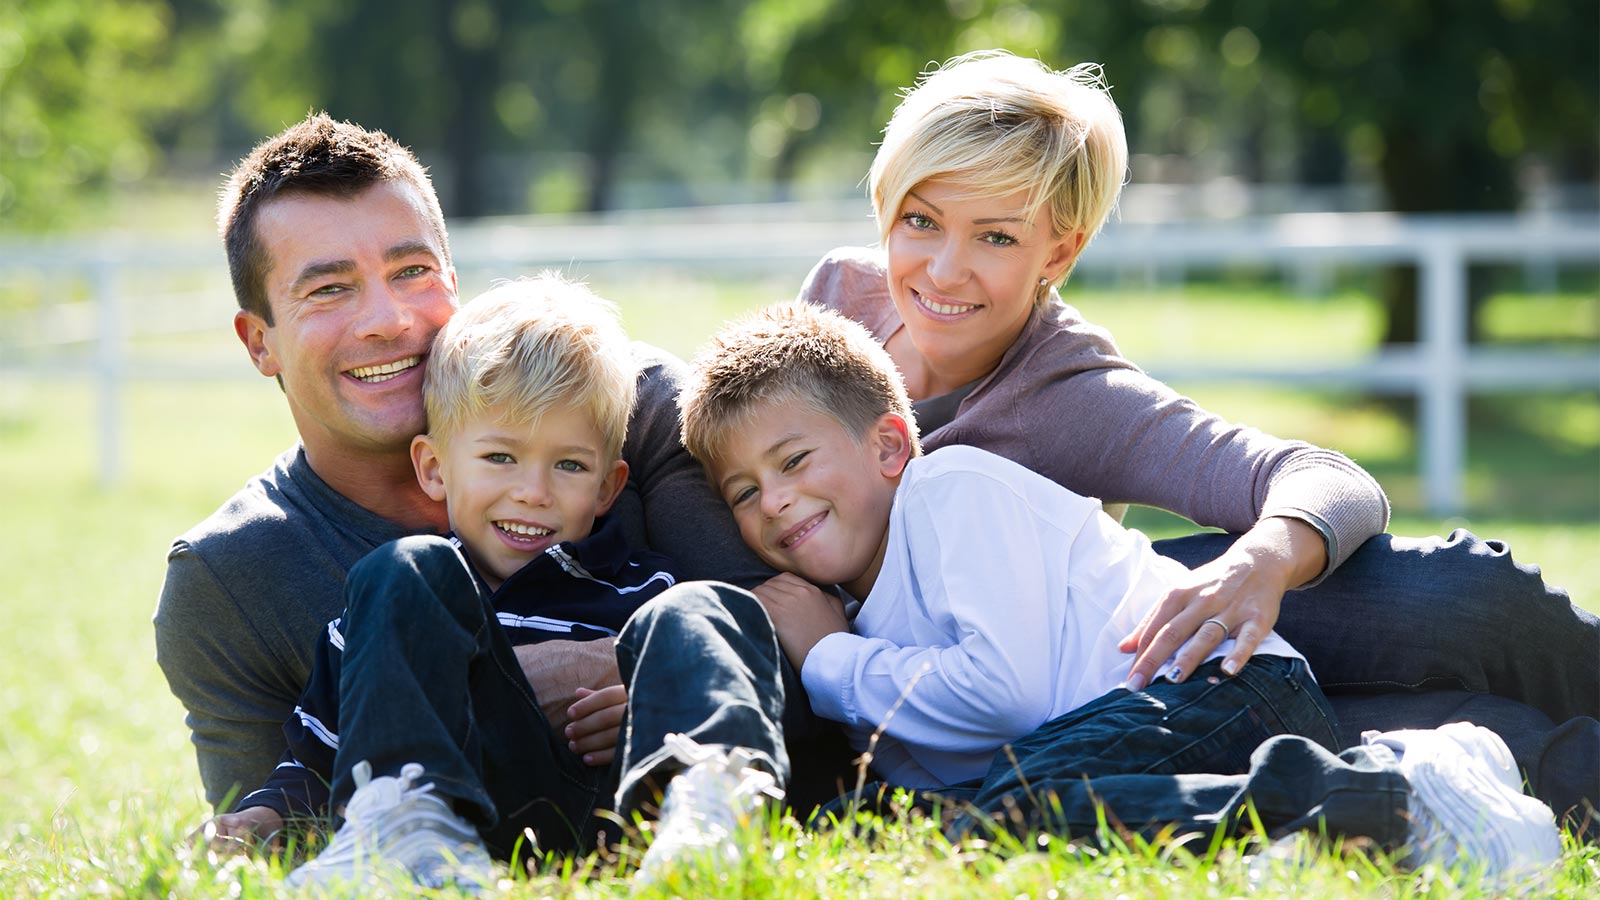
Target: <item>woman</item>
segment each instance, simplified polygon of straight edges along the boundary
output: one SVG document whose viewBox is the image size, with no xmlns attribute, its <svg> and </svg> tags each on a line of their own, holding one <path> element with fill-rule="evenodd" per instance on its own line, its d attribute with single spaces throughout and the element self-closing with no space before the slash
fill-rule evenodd
<svg viewBox="0 0 1600 900">
<path fill-rule="evenodd" d="M 1460 689 L 1414 697 L 1392 695 L 1361 703 L 1335 701 L 1343 719 L 1382 729 L 1436 725 L 1465 701 L 1498 724 L 1526 767 L 1537 771 L 1547 741 L 1525 735 L 1580 716 L 1581 737 L 1565 741 L 1561 753 L 1589 754 L 1600 699 L 1600 622 L 1542 583 L 1537 568 L 1516 566 L 1503 546 L 1458 530 L 1447 540 L 1385 536 L 1389 505 L 1378 483 L 1343 455 L 1225 422 L 1123 360 L 1108 334 L 1085 321 L 1055 293 L 1114 207 L 1128 163 L 1122 123 L 1095 66 L 1060 72 L 999 52 L 960 57 L 923 79 L 895 110 L 868 179 L 884 250 L 842 249 L 829 254 L 809 275 L 800 298 L 838 309 L 870 328 L 901 368 L 915 403 L 925 448 L 965 442 L 1005 455 L 1084 495 L 1163 508 L 1226 531 L 1159 543 L 1157 548 L 1194 569 L 1189 583 L 1173 591 L 1122 646 L 1139 652 L 1132 679 L 1136 688 L 1161 674 L 1178 681 L 1231 634 L 1239 640 L 1224 667 L 1235 672 L 1273 627 L 1305 653 L 1325 690 L 1333 695 L 1405 689 Z M 1478 699 L 1460 691 L 1497 694 L 1538 708 Z M 1594 796 L 1594 775 L 1581 786 L 1551 789 Z M 1550 796 L 1559 811 L 1573 798 Z M 1174 667 L 1156 671 L 1176 651 Z"/>
</svg>

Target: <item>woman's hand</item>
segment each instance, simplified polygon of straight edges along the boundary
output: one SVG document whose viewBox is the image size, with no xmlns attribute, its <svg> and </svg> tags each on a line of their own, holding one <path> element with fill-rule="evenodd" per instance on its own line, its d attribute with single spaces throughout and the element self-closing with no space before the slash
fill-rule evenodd
<svg viewBox="0 0 1600 900">
<path fill-rule="evenodd" d="M 242 811 L 219 815 L 208 821 L 193 836 L 202 840 L 213 850 L 222 853 L 242 853 L 252 851 L 264 842 L 274 853 L 280 848 L 279 835 L 285 823 L 276 811 L 267 807 L 250 807 Z"/>
<path fill-rule="evenodd" d="M 1138 652 L 1128 682 L 1131 689 L 1142 690 L 1158 673 L 1158 668 L 1176 652 L 1169 680 L 1181 683 L 1230 635 L 1237 641 L 1221 665 L 1227 674 L 1236 674 L 1276 624 L 1284 592 L 1316 577 L 1326 565 L 1326 546 L 1321 533 L 1298 519 L 1275 517 L 1264 519 L 1235 542 L 1222 556 L 1192 571 L 1189 577 L 1165 596 L 1118 647 L 1124 652 Z"/>
<path fill-rule="evenodd" d="M 576 688 L 577 700 L 566 710 L 570 722 L 564 729 L 570 751 L 580 754 L 584 763 L 591 766 L 609 765 L 613 759 L 626 706 L 627 696 L 625 687 L 619 684 L 596 690 L 580 687 Z"/>
</svg>

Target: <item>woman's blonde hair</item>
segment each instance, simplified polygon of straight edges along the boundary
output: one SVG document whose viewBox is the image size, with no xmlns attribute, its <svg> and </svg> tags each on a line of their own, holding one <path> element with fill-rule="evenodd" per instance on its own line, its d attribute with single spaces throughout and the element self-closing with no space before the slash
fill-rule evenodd
<svg viewBox="0 0 1600 900">
<path fill-rule="evenodd" d="M 586 413 L 606 442 L 603 448 L 609 459 L 619 459 L 636 395 L 636 365 L 614 305 L 596 296 L 588 287 L 548 271 L 533 278 L 503 282 L 462 306 L 438 334 L 427 362 L 423 393 L 430 437 L 446 443 L 466 422 L 492 408 L 514 421 L 534 425 L 547 410 L 568 406 Z"/>
<path fill-rule="evenodd" d="M 907 194 L 925 181 L 940 180 L 956 183 L 975 197 L 1027 192 L 1026 216 L 1031 220 L 1043 209 L 1056 236 L 1082 231 L 1086 246 L 1114 210 L 1127 170 L 1127 144 L 1121 118 L 1098 64 L 1081 64 L 1061 72 L 1003 51 L 981 51 L 957 57 L 925 73 L 907 93 L 889 121 L 869 175 L 869 191 L 881 236 L 886 241 Z"/>
</svg>

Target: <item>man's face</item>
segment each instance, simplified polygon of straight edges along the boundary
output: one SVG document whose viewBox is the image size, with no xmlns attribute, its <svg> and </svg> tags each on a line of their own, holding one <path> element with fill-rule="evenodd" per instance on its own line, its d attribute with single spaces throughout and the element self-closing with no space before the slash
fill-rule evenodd
<svg viewBox="0 0 1600 900">
<path fill-rule="evenodd" d="M 446 264 L 444 249 L 434 234 L 417 188 L 402 181 L 378 184 L 350 198 L 310 194 L 291 194 L 274 199 L 260 209 L 256 233 L 268 259 L 264 289 L 275 321 L 270 325 L 253 313 L 242 311 L 235 318 L 236 330 L 261 374 L 280 377 L 300 435 L 311 456 L 357 452 L 406 452 L 412 437 L 425 428 L 421 388 L 426 357 L 433 339 L 456 307 L 455 272 Z"/>
</svg>

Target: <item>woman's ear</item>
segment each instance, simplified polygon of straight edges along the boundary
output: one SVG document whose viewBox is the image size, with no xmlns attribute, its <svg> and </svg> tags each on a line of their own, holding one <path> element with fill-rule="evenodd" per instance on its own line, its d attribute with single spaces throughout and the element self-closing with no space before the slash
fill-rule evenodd
<svg viewBox="0 0 1600 900">
<path fill-rule="evenodd" d="M 1073 262 L 1081 252 L 1087 240 L 1087 234 L 1080 229 L 1066 234 L 1056 239 L 1047 258 L 1041 275 L 1051 284 L 1056 284 L 1064 273 L 1069 270 Z"/>
<path fill-rule="evenodd" d="M 878 419 L 873 428 L 872 436 L 873 446 L 877 454 L 880 474 L 890 479 L 899 477 L 910 460 L 912 453 L 912 443 L 909 432 L 910 426 L 905 418 L 895 413 L 886 413 Z"/>
<path fill-rule="evenodd" d="M 436 502 L 444 502 L 446 495 L 438 448 L 428 434 L 424 433 L 414 437 L 410 447 L 411 458 L 419 484 L 426 495 Z"/>
<path fill-rule="evenodd" d="M 598 494 L 595 515 L 599 516 L 607 512 L 619 496 L 625 486 L 629 471 L 629 466 L 624 460 L 618 459 L 612 463 L 610 468 L 602 480 Z"/>
</svg>

